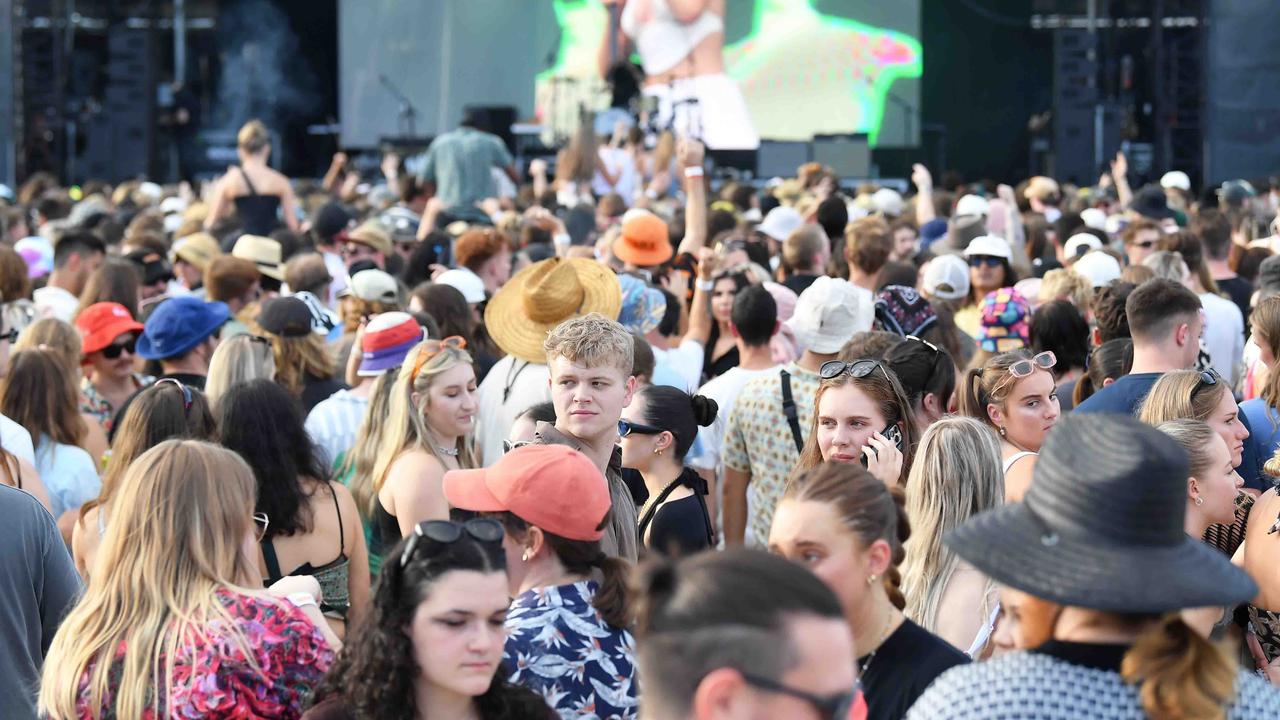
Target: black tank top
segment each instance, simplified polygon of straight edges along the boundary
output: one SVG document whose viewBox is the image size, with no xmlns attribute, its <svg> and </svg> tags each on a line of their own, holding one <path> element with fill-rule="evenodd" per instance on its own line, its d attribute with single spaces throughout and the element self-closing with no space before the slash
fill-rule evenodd
<svg viewBox="0 0 1280 720">
<path fill-rule="evenodd" d="M 279 196 L 258 194 L 248 175 L 242 167 L 237 166 L 250 194 L 235 197 L 233 201 L 246 233 L 256 235 L 267 236 L 280 226 L 278 212 L 281 206 L 281 200 Z"/>
</svg>

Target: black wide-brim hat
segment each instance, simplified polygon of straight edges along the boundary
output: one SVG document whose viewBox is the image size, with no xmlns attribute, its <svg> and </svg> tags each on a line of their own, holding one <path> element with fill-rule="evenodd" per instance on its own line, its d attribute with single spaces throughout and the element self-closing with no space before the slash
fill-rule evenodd
<svg viewBox="0 0 1280 720">
<path fill-rule="evenodd" d="M 1252 600 L 1258 593 L 1257 583 L 1219 551 L 1185 534 L 1186 486 L 1190 468 L 1185 452 L 1170 437 L 1129 417 L 1105 414 L 1071 415 L 1061 419 L 1045 441 L 1025 501 L 981 513 L 947 535 L 944 541 L 954 552 L 999 583 L 1058 604 L 1119 613 L 1159 614 L 1188 608 L 1234 605 Z"/>
</svg>

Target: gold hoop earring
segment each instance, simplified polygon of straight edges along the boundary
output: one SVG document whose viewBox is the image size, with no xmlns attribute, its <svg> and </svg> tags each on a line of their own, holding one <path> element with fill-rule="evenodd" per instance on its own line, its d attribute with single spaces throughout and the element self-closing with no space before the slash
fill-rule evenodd
<svg viewBox="0 0 1280 720">
<path fill-rule="evenodd" d="M 529 550 L 525 549 L 523 552 L 521 558 L 522 562 L 528 562 L 530 555 Z"/>
</svg>

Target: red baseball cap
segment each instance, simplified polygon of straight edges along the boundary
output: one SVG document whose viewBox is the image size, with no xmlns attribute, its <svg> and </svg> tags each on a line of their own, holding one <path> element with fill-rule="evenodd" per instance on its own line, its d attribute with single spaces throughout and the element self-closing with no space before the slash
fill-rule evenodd
<svg viewBox="0 0 1280 720">
<path fill-rule="evenodd" d="M 509 452 L 488 468 L 471 470 L 454 470 L 446 473 L 443 482 L 444 496 L 453 507 L 474 512 L 494 512 L 509 511 L 529 524 L 566 539 L 582 541 L 599 541 L 603 536 L 602 523 L 611 506 L 607 482 L 596 466 L 582 453 L 562 445 L 527 445 Z"/>
<path fill-rule="evenodd" d="M 74 323 L 82 336 L 82 351 L 85 356 L 103 349 L 112 344 L 115 339 L 127 333 L 141 333 L 144 328 L 143 324 L 136 321 L 125 307 L 118 303 L 100 302 L 89 306 L 79 314 Z"/>
</svg>

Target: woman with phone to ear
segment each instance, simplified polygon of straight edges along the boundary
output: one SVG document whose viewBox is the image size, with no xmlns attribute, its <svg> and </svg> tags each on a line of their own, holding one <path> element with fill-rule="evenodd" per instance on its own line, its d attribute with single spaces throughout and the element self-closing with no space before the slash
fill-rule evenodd
<svg viewBox="0 0 1280 720">
<path fill-rule="evenodd" d="M 909 474 L 919 434 L 910 405 L 898 379 L 883 362 L 869 358 L 850 362 L 835 360 L 824 363 L 820 369 L 821 382 L 815 396 L 816 412 L 796 471 L 811 470 L 826 461 L 861 464 L 888 486 L 901 485 Z"/>
<path fill-rule="evenodd" d="M 1021 350 L 994 356 L 983 367 L 969 370 L 960 389 L 960 413 L 977 419 L 993 427 L 1001 437 L 1006 502 L 1019 502 L 1030 484 L 1037 455 L 1049 431 L 1058 420 L 1061 414 L 1056 385 L 1052 371 L 1057 359 L 1050 350 L 1033 355 Z"/>
</svg>

